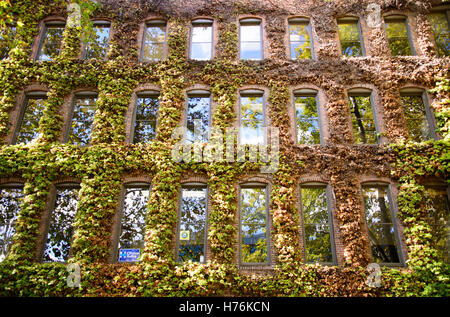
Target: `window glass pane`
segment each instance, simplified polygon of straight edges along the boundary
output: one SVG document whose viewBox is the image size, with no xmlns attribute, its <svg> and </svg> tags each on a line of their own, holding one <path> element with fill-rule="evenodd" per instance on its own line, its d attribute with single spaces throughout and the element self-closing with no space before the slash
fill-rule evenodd
<svg viewBox="0 0 450 317">
<path fill-rule="evenodd" d="M 392 56 L 407 56 L 412 55 L 412 51 L 411 51 L 406 23 L 405 21 L 390 21 L 386 23 L 387 34 Z"/>
<path fill-rule="evenodd" d="M 118 249 L 119 262 L 121 262 L 121 250 L 126 249 L 136 249 L 140 251 L 144 246 L 145 237 L 147 208 L 150 189 L 149 186 L 138 186 L 126 188 L 126 191 L 123 203 L 121 226 Z"/>
<path fill-rule="evenodd" d="M 242 59 L 257 60 L 262 59 L 262 50 L 261 29 L 261 24 L 255 25 L 240 25 L 240 58 Z"/>
<path fill-rule="evenodd" d="M 147 26 L 144 36 L 144 42 L 143 55 L 142 59 L 145 61 L 157 61 L 162 60 L 164 56 L 165 36 L 165 31 L 166 27 L 163 25 L 159 26 Z"/>
<path fill-rule="evenodd" d="M 450 34 L 448 21 L 446 13 L 440 12 L 442 13 L 434 13 L 430 15 L 430 19 L 434 34 L 436 46 L 438 50 L 439 56 L 450 56 Z"/>
<path fill-rule="evenodd" d="M 159 104 L 159 100 L 157 96 L 150 96 L 146 97 L 137 97 L 137 104 L 135 124 L 133 140 L 133 143 L 150 143 L 156 136 L 157 121 Z"/>
<path fill-rule="evenodd" d="M 51 214 L 50 222 L 46 245 L 44 253 L 44 262 L 66 262 L 69 256 L 71 241 L 72 241 L 73 227 L 73 223 L 77 208 L 78 200 L 78 188 L 58 188 L 56 191 L 56 199 L 54 208 Z"/>
<path fill-rule="evenodd" d="M 362 48 L 361 46 L 359 30 L 357 22 L 351 23 L 338 23 L 338 30 L 342 51 L 343 56 L 351 57 L 362 56 Z"/>
<path fill-rule="evenodd" d="M 211 59 L 212 54 L 211 53 L 211 43 L 192 43 L 191 46 L 191 57 L 192 59 L 201 60 L 207 60 Z"/>
<path fill-rule="evenodd" d="M 182 192 L 181 211 L 179 229 L 179 240 L 178 261 L 183 262 L 189 261 L 196 262 L 205 262 L 205 249 L 206 227 L 207 199 L 207 190 L 206 186 L 192 188 L 190 187 L 183 187 Z"/>
<path fill-rule="evenodd" d="M 12 245 L 12 239 L 15 232 L 15 224 L 17 220 L 21 208 L 23 196 L 23 189 L 21 188 L 4 187 L 0 189 L 0 263 L 8 256 Z"/>
<path fill-rule="evenodd" d="M 241 188 L 241 259 L 242 263 L 264 263 L 268 261 L 267 236 L 267 213 L 266 190 L 265 188 Z"/>
<path fill-rule="evenodd" d="M 290 45 L 291 51 L 291 59 L 308 59 L 312 58 L 311 42 L 310 31 L 310 25 L 307 23 L 290 23 L 289 26 Z"/>
<path fill-rule="evenodd" d="M 210 101 L 210 97 L 202 96 L 188 96 L 187 115 L 187 132 L 186 139 L 188 142 L 201 141 L 205 142 L 208 141 L 209 123 Z"/>
<path fill-rule="evenodd" d="M 316 97 L 312 96 L 296 96 L 295 99 L 296 119 L 297 135 L 297 140 L 299 144 L 320 144 L 320 137 L 319 120 L 317 110 Z"/>
<path fill-rule="evenodd" d="M 356 144 L 377 144 L 377 134 L 374 117 L 373 116 L 371 103 L 370 96 L 350 96 L 349 101 L 351 112 L 352 123 L 354 139 Z"/>
<path fill-rule="evenodd" d="M 327 202 L 327 194 L 326 187 L 320 187 L 314 186 L 310 187 L 306 186 L 302 186 L 301 191 L 304 230 L 306 261 L 309 262 L 321 262 L 325 263 L 329 262 L 333 262 L 333 258 L 332 254 L 330 229 Z"/>
<path fill-rule="evenodd" d="M 72 121 L 71 124 L 71 129 L 68 140 L 68 143 L 79 145 L 88 145 L 92 128 L 92 126 L 96 109 L 96 97 L 75 97 L 75 102 Z"/>
<path fill-rule="evenodd" d="M 38 135 L 38 131 L 39 121 L 42 116 L 45 106 L 45 97 L 27 97 L 25 102 L 25 108 L 23 111 L 23 115 L 15 142 L 16 143 L 27 143 L 35 139 Z"/>
<path fill-rule="evenodd" d="M 262 96 L 241 96 L 240 101 L 240 144 L 261 144 L 265 142 L 264 135 L 264 121 L 263 98 Z"/>
<path fill-rule="evenodd" d="M 8 27 L 0 28 L 0 60 L 5 60 L 8 56 L 9 52 L 13 46 L 14 39 L 16 31 L 16 27 L 10 27 L 6 26 Z"/>
<path fill-rule="evenodd" d="M 94 38 L 87 43 L 85 55 L 85 59 L 97 59 L 101 60 L 105 58 L 107 53 L 110 27 L 105 25 L 94 25 Z"/>
<path fill-rule="evenodd" d="M 212 41 L 212 26 L 208 25 L 196 25 L 192 27 L 192 42 L 195 43 L 211 43 Z"/>
<path fill-rule="evenodd" d="M 54 60 L 59 54 L 62 40 L 63 36 L 64 26 L 45 26 L 45 32 L 40 49 L 38 56 L 38 60 L 45 61 Z"/>
<path fill-rule="evenodd" d="M 382 263 L 399 263 L 399 258 L 397 250 L 397 245 L 395 237 L 395 231 L 392 219 L 391 200 L 388 186 L 382 185 L 372 185 L 368 186 L 363 186 L 364 205 L 368 230 L 369 238 L 373 259 L 375 262 Z"/>
<path fill-rule="evenodd" d="M 435 245 L 442 258 L 445 262 L 450 263 L 450 204 L 446 188 L 426 187 L 425 198 L 428 218 L 428 222 L 431 227 L 434 240 L 436 244 Z"/>
<path fill-rule="evenodd" d="M 401 96 L 402 107 L 403 107 L 406 120 L 407 127 L 410 139 L 417 142 L 420 142 L 432 139 L 432 132 L 429 126 L 426 113 L 425 108 L 424 102 L 422 96 L 418 95 L 412 95 L 408 96 Z"/>
</svg>

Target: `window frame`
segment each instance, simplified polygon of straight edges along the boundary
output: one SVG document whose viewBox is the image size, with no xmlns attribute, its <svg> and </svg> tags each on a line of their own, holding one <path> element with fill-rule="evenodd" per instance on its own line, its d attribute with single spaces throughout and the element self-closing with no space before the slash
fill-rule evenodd
<svg viewBox="0 0 450 317">
<path fill-rule="evenodd" d="M 36 62 L 43 62 L 43 60 L 39 60 L 42 52 L 42 47 L 46 37 L 49 27 L 55 26 L 56 27 L 60 27 L 63 29 L 63 33 L 64 31 L 66 26 L 66 22 L 61 20 L 51 20 L 43 23 L 42 31 L 40 33 L 37 48 L 36 53 L 33 60 Z M 60 50 L 62 47 L 63 38 L 61 38 Z M 54 61 L 53 58 L 52 60 L 48 60 L 50 61 Z"/>
<path fill-rule="evenodd" d="M 196 19 L 191 21 L 190 27 L 189 38 L 189 59 L 197 61 L 204 61 L 204 62 L 213 60 L 214 58 L 214 21 L 213 19 L 205 18 L 198 18 Z M 193 37 L 193 30 L 195 27 L 199 27 L 200 26 L 210 26 L 211 28 L 211 38 L 210 49 L 211 57 L 208 59 L 200 59 L 194 58 L 192 57 Z M 206 42 L 196 42 L 199 43 L 208 43 Z"/>
<path fill-rule="evenodd" d="M 244 61 L 261 61 L 265 59 L 264 48 L 263 25 L 263 21 L 261 18 L 253 17 L 249 17 L 247 18 L 243 18 L 239 20 L 239 34 L 238 32 L 239 40 L 239 60 Z M 261 57 L 260 59 L 243 59 L 242 56 L 242 32 L 241 26 L 244 25 L 259 25 L 260 31 L 260 38 L 261 40 L 259 41 L 260 45 Z"/>
<path fill-rule="evenodd" d="M 441 5 L 443 6 L 438 6 L 430 9 L 430 11 L 428 14 L 428 20 L 430 20 L 430 15 L 435 14 L 441 13 L 445 15 L 447 20 L 447 26 L 450 33 L 450 5 Z M 437 47 L 436 40 L 433 27 L 431 26 L 431 32 L 433 39 L 434 47 L 439 58 L 444 58 L 448 56 L 441 56 Z M 431 24 L 431 20 L 430 23 Z"/>
<path fill-rule="evenodd" d="M 288 19 L 288 29 L 287 33 L 288 37 L 288 43 L 289 59 L 293 61 L 308 60 L 315 60 L 315 51 L 313 35 L 312 24 L 310 18 L 306 17 L 293 17 Z M 304 25 L 306 25 L 306 29 L 310 38 L 310 42 L 311 58 L 307 59 L 302 59 L 292 58 L 292 54 L 290 34 L 289 32 L 290 26 L 291 24 Z"/>
<path fill-rule="evenodd" d="M 323 120 L 321 112 L 320 100 L 319 95 L 319 90 L 312 88 L 302 88 L 293 90 L 292 94 L 293 100 L 293 107 L 294 129 L 294 137 L 296 145 L 324 145 L 324 129 L 322 120 Z M 296 103 L 296 97 L 314 97 L 316 102 L 316 108 L 319 131 L 320 143 L 312 144 L 303 144 L 298 142 L 297 114 Z"/>
<path fill-rule="evenodd" d="M 337 265 L 337 259 L 336 244 L 334 230 L 334 224 L 332 208 L 332 201 L 333 197 L 331 185 L 327 183 L 319 182 L 305 182 L 300 184 L 299 189 L 300 216 L 301 222 L 301 237 L 303 245 L 302 255 L 304 263 L 312 264 L 317 263 L 324 266 L 333 266 Z M 332 262 L 307 262 L 306 243 L 306 239 L 304 217 L 304 210 L 302 198 L 302 188 L 325 188 L 327 208 L 328 224 L 329 231 L 330 237 L 330 243 L 332 259 Z"/>
<path fill-rule="evenodd" d="M 136 119 L 138 107 L 138 99 L 143 98 L 156 98 L 158 101 L 158 109 L 156 113 L 155 138 L 152 141 L 156 140 L 157 136 L 157 132 L 159 124 L 159 117 L 160 103 L 159 105 L 160 99 L 160 92 L 156 90 L 144 90 L 135 93 L 134 104 L 131 124 L 130 133 L 130 144 L 137 144 L 134 141 L 136 123 Z"/>
<path fill-rule="evenodd" d="M 356 58 L 366 57 L 367 55 L 366 49 L 365 47 L 363 35 L 363 31 L 361 25 L 361 21 L 359 17 L 353 17 L 349 16 L 347 17 L 342 17 L 337 19 L 338 31 L 339 29 L 339 24 L 351 24 L 355 23 L 357 27 L 358 30 L 359 40 L 361 47 L 361 53 L 363 53 L 359 56 L 354 56 L 348 57 L 350 56 L 345 56 L 343 53 L 342 46 L 342 42 L 339 35 L 339 30 L 338 33 L 338 37 L 340 45 L 341 50 L 341 56 L 347 58 L 352 58 L 350 57 Z"/>
<path fill-rule="evenodd" d="M 248 268 L 249 267 L 261 266 L 270 267 L 272 264 L 271 236 L 272 230 L 272 226 L 270 214 L 270 184 L 259 182 L 246 182 L 239 185 L 238 195 L 238 210 L 239 214 L 238 233 L 238 263 L 240 267 Z M 257 189 L 265 189 L 265 218 L 266 236 L 267 258 L 267 262 L 251 262 L 247 263 L 242 261 L 242 199 L 242 189 Z"/>
<path fill-rule="evenodd" d="M 203 242 L 204 240 L 204 257 L 203 261 L 195 262 L 201 264 L 206 264 L 208 260 L 208 251 L 208 242 L 209 220 L 209 205 L 210 201 L 209 196 L 209 185 L 205 182 L 194 181 L 192 182 L 185 182 L 181 184 L 180 189 L 178 194 L 177 213 L 177 221 L 175 233 L 176 233 L 175 240 L 175 262 L 180 265 L 186 262 L 181 262 L 179 257 L 180 237 L 180 232 L 181 222 L 183 190 L 185 188 L 200 189 L 205 189 L 205 209 L 205 232 Z"/>
<path fill-rule="evenodd" d="M 186 96 L 185 107 L 183 114 L 184 114 L 183 122 L 183 126 L 186 128 L 183 134 L 183 143 L 191 144 L 195 144 L 195 138 L 193 143 L 188 143 L 187 136 L 187 131 L 188 133 L 187 126 L 188 119 L 189 99 L 192 98 L 201 98 L 208 97 L 209 99 L 208 125 L 207 137 L 209 142 L 211 138 L 212 119 L 212 104 L 213 100 L 212 96 L 212 92 L 206 89 L 191 89 L 186 92 Z"/>
<path fill-rule="evenodd" d="M 155 63 L 160 62 L 166 59 L 167 55 L 167 46 L 168 24 L 166 20 L 158 19 L 154 19 L 148 21 L 144 24 L 142 38 L 142 44 L 140 50 L 140 52 L 139 61 L 145 63 Z M 164 34 L 163 51 L 163 55 L 161 59 L 156 61 L 152 61 L 144 59 L 144 52 L 146 44 L 146 34 L 147 28 L 152 27 L 153 25 L 153 27 L 164 26 Z"/>
<path fill-rule="evenodd" d="M 391 57 L 417 56 L 418 55 L 416 50 L 412 36 L 409 20 L 409 17 L 405 15 L 395 14 L 390 14 L 383 17 L 384 25 L 384 29 L 386 36 L 387 42 L 388 40 L 389 53 Z M 393 22 L 403 22 L 405 26 L 409 45 L 411 53 L 411 55 L 392 55 L 392 50 L 389 42 L 389 38 L 387 30 L 387 24 Z"/>
<path fill-rule="evenodd" d="M 262 89 L 254 88 L 250 88 L 239 91 L 238 106 L 238 130 L 239 128 L 237 143 L 238 147 L 241 146 L 260 146 L 260 145 L 264 146 L 268 145 L 268 141 L 267 128 L 268 124 L 267 120 L 266 97 L 266 91 Z M 263 124 L 262 128 L 263 128 L 263 143 L 252 144 L 246 143 L 242 143 L 242 133 L 241 126 L 242 118 L 241 105 L 242 107 L 241 98 L 244 97 L 258 97 L 262 98 L 262 106 Z"/>
<path fill-rule="evenodd" d="M 107 60 L 107 56 L 110 49 L 110 43 L 112 32 L 112 24 L 110 21 L 106 20 L 93 20 L 92 23 L 93 23 L 93 27 L 97 27 L 108 26 L 109 28 L 108 39 L 106 43 L 106 49 L 104 58 L 99 61 L 105 61 Z M 85 56 L 87 55 L 87 51 L 89 47 L 89 43 L 84 43 L 81 45 L 82 49 L 81 58 L 83 60 L 90 60 Z"/>
</svg>

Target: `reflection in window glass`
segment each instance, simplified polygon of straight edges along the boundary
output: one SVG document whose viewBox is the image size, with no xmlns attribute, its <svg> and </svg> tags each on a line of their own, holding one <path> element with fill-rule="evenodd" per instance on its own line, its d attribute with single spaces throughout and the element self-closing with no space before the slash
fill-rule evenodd
<svg viewBox="0 0 450 317">
<path fill-rule="evenodd" d="M 78 188 L 74 187 L 62 187 L 56 189 L 56 198 L 54 208 L 51 214 L 48 234 L 43 258 L 44 262 L 66 262 L 69 257 L 71 241 L 72 241 L 73 227 L 74 218 L 77 210 L 78 198 Z"/>
<path fill-rule="evenodd" d="M 373 261 L 380 263 L 400 263 L 397 247 L 394 224 L 392 219 L 393 215 L 391 208 L 391 199 L 388 186 L 384 185 L 369 185 L 362 188 L 364 201 L 364 205 L 370 245 L 372 253 Z"/>
<path fill-rule="evenodd" d="M 291 21 L 289 24 L 289 33 L 291 56 L 292 59 L 312 59 L 311 38 L 311 30 L 309 22 L 300 22 L 296 23 Z"/>
<path fill-rule="evenodd" d="M 187 186 L 182 188 L 181 208 L 178 237 L 179 244 L 178 251 L 178 261 L 183 262 L 191 261 L 194 262 L 204 262 L 205 260 L 206 219 L 207 209 L 207 187 L 203 186 L 189 187 Z"/>
<path fill-rule="evenodd" d="M 142 96 L 137 98 L 137 105 L 135 123 L 134 130 L 133 143 L 150 143 L 156 137 L 157 119 L 158 115 L 159 101 L 158 96 L 154 95 L 152 96 Z"/>
<path fill-rule="evenodd" d="M 150 61 L 150 62 L 162 60 L 164 58 L 165 42 L 165 38 L 166 26 L 163 24 L 156 25 L 150 25 L 146 27 L 144 37 L 143 50 L 143 54 L 142 59 L 145 61 Z"/>
<path fill-rule="evenodd" d="M 191 49 L 190 58 L 200 60 L 208 60 L 212 58 L 212 39 L 213 35 L 212 32 L 213 28 L 211 24 L 193 24 L 192 28 L 191 43 Z"/>
<path fill-rule="evenodd" d="M 25 98 L 25 107 L 23 110 L 22 120 L 18 123 L 20 124 L 17 134 L 16 138 L 15 143 L 27 143 L 31 141 L 37 137 L 39 133 L 38 132 L 39 121 L 42 116 L 45 106 L 45 96 L 29 96 Z"/>
<path fill-rule="evenodd" d="M 16 31 L 16 27 L 7 26 L 6 27 L 0 28 L 0 60 L 5 60 L 8 56 L 9 52 L 13 46 L 14 39 Z"/>
<path fill-rule="evenodd" d="M 412 55 L 406 22 L 406 20 L 393 20 L 391 21 L 386 21 L 386 28 L 388 40 L 392 56 L 407 56 Z"/>
<path fill-rule="evenodd" d="M 92 96 L 86 97 L 82 97 L 80 96 L 75 98 L 75 102 L 69 136 L 68 139 L 68 143 L 79 145 L 81 146 L 88 145 L 89 143 L 92 127 L 93 122 L 96 109 L 96 97 Z"/>
<path fill-rule="evenodd" d="M 264 121 L 263 96 L 246 96 L 244 95 L 240 97 L 240 144 L 262 144 L 265 142 L 264 131 L 265 124 Z"/>
<path fill-rule="evenodd" d="M 329 263 L 333 262 L 331 243 L 330 227 L 327 203 L 327 193 L 326 186 L 302 186 L 301 191 L 301 196 L 305 244 L 306 262 L 314 262 Z"/>
<path fill-rule="evenodd" d="M 431 227 L 432 233 L 436 248 L 444 261 L 450 264 L 450 205 L 448 195 L 445 187 L 426 187 L 425 192 L 425 197 L 428 219 L 428 223 Z"/>
<path fill-rule="evenodd" d="M 296 121 L 297 133 L 297 140 L 299 144 L 320 144 L 320 136 L 319 121 L 316 98 L 315 96 L 295 96 Z"/>
<path fill-rule="evenodd" d="M 350 106 L 354 140 L 355 144 L 376 144 L 378 141 L 377 137 L 377 133 L 370 96 L 349 96 L 349 102 Z"/>
<path fill-rule="evenodd" d="M 94 32 L 93 37 L 86 45 L 85 53 L 84 58 L 87 59 L 96 59 L 101 60 L 105 59 L 108 47 L 109 36 L 110 30 L 110 26 L 106 24 L 94 24 L 93 28 Z"/>
<path fill-rule="evenodd" d="M 192 95 L 188 96 L 187 109 L 187 123 L 186 121 L 187 131 L 186 140 L 189 142 L 199 141 L 206 142 L 208 141 L 209 127 L 210 100 L 210 96 L 204 95 Z"/>
<path fill-rule="evenodd" d="M 149 186 L 133 186 L 126 189 L 123 205 L 121 228 L 118 249 L 119 255 L 121 249 L 142 249 L 144 246 L 146 223 L 147 207 L 150 189 Z"/>
<path fill-rule="evenodd" d="M 46 61 L 50 61 L 55 59 L 59 54 L 63 37 L 64 25 L 46 25 L 43 37 L 37 58 L 37 60 Z"/>
<path fill-rule="evenodd" d="M 349 22 L 338 22 L 338 30 L 341 46 L 342 51 L 342 55 L 348 57 L 357 57 L 363 55 L 358 24 L 357 20 Z"/>
<path fill-rule="evenodd" d="M 1 187 L 0 190 L 0 263 L 8 256 L 12 245 L 12 239 L 15 232 L 15 224 L 17 220 L 21 207 L 23 195 L 23 189 L 20 187 Z"/>
<path fill-rule="evenodd" d="M 435 43 L 440 57 L 446 56 L 450 56 L 450 35 L 449 24 L 447 16 L 448 12 L 447 13 L 443 12 L 435 13 L 430 14 L 430 19 L 432 27 L 434 33 Z"/>
<path fill-rule="evenodd" d="M 240 25 L 240 59 L 247 60 L 261 60 L 263 56 L 262 51 L 262 36 L 261 23 L 246 23 Z"/>
<path fill-rule="evenodd" d="M 432 139 L 433 138 L 432 134 L 427 117 L 424 101 L 422 95 L 405 95 L 401 97 L 402 105 L 406 119 L 407 127 L 410 139 L 416 142 L 420 142 Z"/>
</svg>

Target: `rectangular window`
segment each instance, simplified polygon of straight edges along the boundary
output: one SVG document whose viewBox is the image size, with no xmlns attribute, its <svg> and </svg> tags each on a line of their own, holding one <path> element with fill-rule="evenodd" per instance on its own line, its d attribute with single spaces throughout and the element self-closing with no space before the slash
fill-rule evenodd
<svg viewBox="0 0 450 317">
<path fill-rule="evenodd" d="M 441 257 L 445 262 L 450 264 L 450 205 L 448 193 L 445 187 L 426 186 L 425 191 L 425 197 L 428 220 L 428 223 L 432 230 L 432 234 L 436 248 L 440 254 Z"/>
<path fill-rule="evenodd" d="M 198 60 L 210 60 L 212 57 L 213 30 L 213 25 L 212 21 L 206 20 L 197 20 L 192 23 L 191 33 L 191 47 L 190 58 Z"/>
<path fill-rule="evenodd" d="M 265 135 L 265 119 L 263 95 L 261 94 L 251 94 L 242 93 L 240 97 L 240 144 L 263 144 L 266 142 Z"/>
<path fill-rule="evenodd" d="M 15 138 L 14 143 L 28 143 L 37 137 L 39 133 L 38 130 L 40 118 L 42 117 L 45 107 L 46 93 L 41 93 L 33 95 L 28 95 L 25 97 L 24 106 L 22 109 L 20 120 L 18 122 L 18 127 Z"/>
<path fill-rule="evenodd" d="M 305 20 L 292 20 L 292 18 L 289 22 L 289 30 L 290 50 L 292 59 L 312 59 L 311 28 L 309 21 Z"/>
<path fill-rule="evenodd" d="M 331 225 L 330 215 L 328 207 L 327 187 L 323 185 L 302 185 L 301 190 L 301 197 L 305 247 L 306 262 L 311 263 L 317 262 L 322 263 L 331 263 L 335 261 L 333 259 Z"/>
<path fill-rule="evenodd" d="M 446 56 L 450 56 L 450 40 L 449 19 L 450 11 L 446 11 L 444 12 L 437 12 L 429 14 L 430 20 L 434 35 L 435 42 L 438 53 L 442 57 Z"/>
<path fill-rule="evenodd" d="M 242 187 L 240 193 L 240 206 L 241 210 L 240 215 L 240 244 L 241 264 L 261 264 L 268 263 L 268 239 L 269 235 L 268 226 L 268 206 L 267 191 L 266 187 L 256 187 Z"/>
<path fill-rule="evenodd" d="M 15 225 L 21 208 L 23 196 L 23 187 L 20 185 L 9 185 L 0 187 L 0 263 L 7 257 L 10 251 L 12 244 L 13 235 L 15 234 Z"/>
<path fill-rule="evenodd" d="M 372 108 L 370 95 L 363 94 L 365 95 L 349 95 L 349 101 L 351 113 L 352 124 L 354 139 L 355 144 L 378 144 L 377 130 Z"/>
<path fill-rule="evenodd" d="M 61 23 L 45 23 L 44 29 L 39 48 L 36 60 L 43 61 L 50 61 L 55 59 L 59 55 L 63 36 L 64 29 L 65 25 Z"/>
<path fill-rule="evenodd" d="M 240 59 L 245 60 L 259 60 L 263 59 L 262 31 L 261 21 L 257 19 L 248 19 L 240 21 Z"/>
<path fill-rule="evenodd" d="M 50 221 L 48 231 L 46 244 L 43 259 L 44 262 L 66 262 L 69 258 L 73 232 L 73 223 L 77 209 L 78 199 L 78 186 L 61 186 L 56 189 L 56 196 L 53 210 L 50 216 Z"/>
<path fill-rule="evenodd" d="M 209 92 L 192 92 L 188 94 L 187 106 L 186 123 L 187 131 L 186 140 L 189 142 L 196 142 L 194 141 L 207 142 L 208 140 L 209 131 L 210 111 L 210 104 L 211 100 Z"/>
<path fill-rule="evenodd" d="M 412 46 L 410 42 L 410 38 L 407 26 L 407 22 L 406 18 L 390 18 L 385 21 L 388 40 L 392 56 L 408 56 L 413 55 Z"/>
<path fill-rule="evenodd" d="M 133 135 L 133 143 L 149 143 L 156 138 L 156 134 L 157 122 L 159 106 L 159 96 L 155 94 L 150 94 L 146 95 L 138 95 L 137 102 Z"/>
<path fill-rule="evenodd" d="M 125 189 L 125 194 L 123 202 L 121 225 L 118 248 L 118 262 L 136 262 L 139 258 L 141 249 L 144 247 L 146 224 L 147 208 L 150 190 L 149 184 L 137 184 L 135 185 L 131 185 Z M 133 256 L 129 257 L 131 253 Z"/>
<path fill-rule="evenodd" d="M 8 57 L 9 53 L 13 46 L 15 34 L 16 32 L 16 28 L 11 26 L 5 26 L 7 27 L 0 28 L 0 60 L 4 60 Z"/>
<path fill-rule="evenodd" d="M 343 19 L 338 21 L 338 31 L 341 47 L 342 55 L 348 57 L 356 57 L 364 55 L 362 46 L 361 42 L 360 29 L 358 19 Z"/>
<path fill-rule="evenodd" d="M 185 185 L 182 186 L 180 211 L 178 233 L 178 262 L 185 262 L 190 261 L 205 263 L 206 229 L 207 205 L 207 189 L 206 185 Z"/>
<path fill-rule="evenodd" d="M 75 97 L 73 112 L 68 140 L 68 143 L 84 146 L 89 144 L 96 108 L 96 104 L 97 96 L 92 94 L 93 95 L 80 95 Z"/>
<path fill-rule="evenodd" d="M 300 144 L 320 144 L 321 142 L 320 123 L 319 119 L 317 103 L 317 99 L 315 95 L 294 95 L 295 103 L 296 124 L 297 138 L 297 142 Z"/>
<path fill-rule="evenodd" d="M 420 142 L 428 140 L 433 139 L 433 133 L 430 127 L 430 121 L 427 114 L 426 108 L 422 94 L 401 94 L 401 101 L 406 120 L 408 132 L 410 139 L 416 142 Z"/>
<path fill-rule="evenodd" d="M 380 263 L 399 263 L 398 244 L 396 240 L 396 229 L 394 225 L 393 218 L 394 216 L 390 191 L 388 185 L 372 184 L 374 185 L 364 185 L 362 188 L 365 212 L 370 245 L 372 253 L 373 261 Z"/>
<path fill-rule="evenodd" d="M 147 24 L 144 34 L 143 47 L 142 56 L 142 60 L 146 62 L 151 62 L 160 61 L 164 59 L 165 46 L 166 40 L 166 22 L 162 21 L 151 21 L 151 23 Z"/>
<path fill-rule="evenodd" d="M 108 48 L 110 30 L 110 26 L 109 22 L 94 22 L 93 29 L 93 37 L 86 45 L 84 55 L 84 59 L 92 59 L 105 60 Z"/>
</svg>

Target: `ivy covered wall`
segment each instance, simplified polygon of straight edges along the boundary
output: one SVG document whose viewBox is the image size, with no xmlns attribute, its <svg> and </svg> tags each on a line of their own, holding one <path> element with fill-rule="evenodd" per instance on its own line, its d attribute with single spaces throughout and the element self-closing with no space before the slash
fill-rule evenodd
<svg viewBox="0 0 450 317">
<path fill-rule="evenodd" d="M 6 9 L 17 23 L 14 43 L 8 58 L 0 62 L 0 134 L 5 141 L 0 150 L 0 179 L 25 182 L 23 202 L 16 226 L 11 254 L 0 265 L 0 294 L 27 296 L 194 296 L 227 295 L 252 296 L 449 296 L 449 265 L 443 262 L 435 247 L 424 202 L 424 180 L 431 178 L 447 181 L 449 168 L 448 117 L 449 110 L 448 57 L 439 58 L 429 35 L 431 31 L 426 15 L 434 1 L 378 1 L 383 12 L 409 12 L 416 17 L 420 55 L 407 57 L 390 57 L 387 53 L 387 42 L 381 29 L 375 28 L 368 34 L 372 55 L 360 58 L 342 59 L 336 43 L 336 17 L 351 14 L 365 18 L 368 1 L 136 1 L 101 1 L 101 8 L 96 9 L 79 0 L 84 10 L 95 9 L 91 16 L 110 20 L 113 31 L 106 60 L 79 59 L 83 27 L 66 25 L 61 51 L 54 61 L 35 62 L 30 58 L 41 21 L 50 16 L 67 17 L 65 1 L 19 0 Z M 258 175 L 260 163 L 201 162 L 177 163 L 172 160 L 173 130 L 180 124 L 185 106 L 185 90 L 197 84 L 209 87 L 214 101 L 213 124 L 223 130 L 234 125 L 238 90 L 245 86 L 268 87 L 269 122 L 280 130 L 280 167 L 271 177 L 270 212 L 275 263 L 270 269 L 249 273 L 237 264 L 237 184 L 248 175 Z M 360 182 L 362 175 L 398 182 L 398 217 L 402 223 L 407 259 L 405 268 L 382 267 L 381 285 L 372 288 L 367 282 L 370 274 L 366 266 L 371 262 L 367 236 L 364 232 Z M 343 251 L 337 266 L 306 264 L 302 256 L 298 196 L 299 179 L 309 175 L 318 175 L 329 181 L 334 191 L 334 214 Z M 81 269 L 81 288 L 67 286 L 67 264 L 39 263 L 39 246 L 52 185 L 62 179 L 76 179 L 81 181 L 69 263 L 78 263 Z M 173 247 L 177 217 L 177 203 L 181 180 L 190 175 L 206 176 L 210 193 L 208 241 L 211 259 L 205 264 L 176 262 Z M 133 264 L 110 264 L 111 234 L 123 182 L 126 175 L 150 176 L 152 185 L 148 206 L 144 249 L 140 262 Z M 326 93 L 327 103 L 323 105 L 327 116 L 329 138 L 320 146 L 297 145 L 293 140 L 289 111 L 291 88 L 305 83 L 319 87 Z M 351 127 L 344 119 L 348 114 L 346 88 L 369 83 L 379 91 L 387 142 L 381 146 L 353 145 Z M 406 84 L 430 88 L 441 139 L 418 143 L 408 142 L 398 88 Z M 136 87 L 149 83 L 160 88 L 159 120 L 156 139 L 150 144 L 126 144 L 126 114 Z M 60 142 L 64 123 L 61 107 L 70 92 L 93 87 L 99 92 L 90 146 L 82 147 Z M 8 145 L 6 140 L 12 129 L 10 116 L 22 91 L 33 84 L 46 85 L 48 91 L 37 139 L 27 144 Z M 284 40 L 286 18 L 290 16 L 310 16 L 319 42 L 314 60 L 287 60 Z M 167 44 L 168 54 L 165 60 L 157 63 L 138 63 L 138 28 L 151 14 L 170 21 Z M 238 60 L 238 17 L 248 15 L 264 17 L 269 56 L 262 61 L 251 62 Z M 199 16 L 215 18 L 217 22 L 216 58 L 206 63 L 187 59 L 188 32 L 191 19 Z"/>
</svg>

